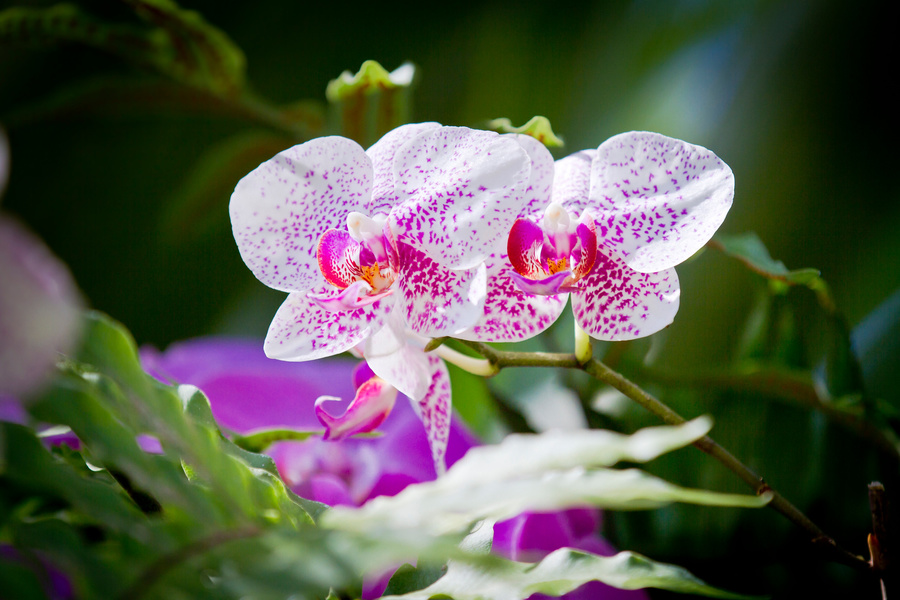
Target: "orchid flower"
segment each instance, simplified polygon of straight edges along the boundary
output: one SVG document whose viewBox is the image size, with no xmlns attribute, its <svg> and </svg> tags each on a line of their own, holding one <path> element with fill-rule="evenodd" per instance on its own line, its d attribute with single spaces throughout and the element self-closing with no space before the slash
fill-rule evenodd
<svg viewBox="0 0 900 600">
<path fill-rule="evenodd" d="M 492 308 L 517 301 L 511 290 L 564 303 L 570 293 L 576 323 L 593 338 L 610 341 L 636 339 L 657 332 L 671 323 L 678 308 L 680 289 L 674 266 L 686 260 L 708 241 L 724 219 L 733 201 L 734 181 L 731 169 L 710 150 L 654 133 L 632 132 L 611 137 L 596 150 L 581 151 L 555 162 L 550 198 L 532 201 L 510 229 L 506 254 L 512 269 L 503 273 L 495 266 L 489 269 L 489 293 L 486 302 L 486 317 L 463 336 L 478 340 L 479 332 L 514 318 L 491 316 Z M 534 313 L 520 316 L 539 324 Z M 530 153 L 541 152 L 535 144 Z"/>
<path fill-rule="evenodd" d="M 229 206 L 234 234 L 242 258 L 257 278 L 268 286 L 289 293 L 270 326 L 263 349 L 268 357 L 291 361 L 305 361 L 333 355 L 358 347 L 380 377 L 413 400 L 436 443 L 449 416 L 449 387 L 444 365 L 406 340 L 409 334 L 419 339 L 451 335 L 472 326 L 482 315 L 486 292 L 486 259 L 503 239 L 523 206 L 531 171 L 530 156 L 515 139 L 490 132 L 421 123 L 395 129 L 366 151 L 349 139 L 335 137 L 319 138 L 291 148 L 260 165 L 237 184 Z M 446 397 L 428 391 L 446 386 Z M 433 449 L 436 457 L 444 455 L 438 444 Z M 428 426 L 433 414 L 435 427 Z"/>
<path fill-rule="evenodd" d="M 519 144 L 496 133 L 422 123 L 396 128 L 366 151 L 350 140 L 338 137 L 319 138 L 283 151 L 240 180 L 231 198 L 230 209 L 234 235 L 244 261 L 259 280 L 270 287 L 291 293 L 271 323 L 264 347 L 268 357 L 294 361 L 310 360 L 341 353 L 368 339 L 382 328 L 388 315 L 396 309 L 411 330 L 428 338 L 452 334 L 472 324 L 481 315 L 486 280 L 481 264 L 517 216 L 530 171 L 530 160 Z"/>
</svg>

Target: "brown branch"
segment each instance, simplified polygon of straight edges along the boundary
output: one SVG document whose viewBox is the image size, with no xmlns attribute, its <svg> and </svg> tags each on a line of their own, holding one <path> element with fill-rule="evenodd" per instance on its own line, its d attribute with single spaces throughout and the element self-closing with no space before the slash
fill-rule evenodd
<svg viewBox="0 0 900 600">
<path fill-rule="evenodd" d="M 507 367 L 529 366 L 574 368 L 583 370 L 598 380 L 616 389 L 670 425 L 680 425 L 687 420 L 634 383 L 596 359 L 580 365 L 573 354 L 533 352 L 512 352 L 499 350 L 483 343 L 459 340 L 463 344 L 473 349 L 500 369 Z M 772 496 L 769 506 L 809 533 L 812 543 L 826 552 L 834 560 L 864 571 L 872 572 L 872 566 L 862 557 L 852 553 L 839 545 L 803 513 L 771 487 L 756 473 L 707 435 L 692 444 L 697 448 L 717 460 L 744 481 L 758 494 L 769 492 Z"/>
</svg>

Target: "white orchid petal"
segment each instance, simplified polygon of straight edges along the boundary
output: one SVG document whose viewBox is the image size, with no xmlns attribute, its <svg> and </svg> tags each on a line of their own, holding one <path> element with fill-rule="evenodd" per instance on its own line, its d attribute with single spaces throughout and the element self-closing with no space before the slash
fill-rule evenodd
<svg viewBox="0 0 900 600">
<path fill-rule="evenodd" d="M 389 220 L 399 240 L 410 243 L 444 267 L 456 269 L 473 268 L 491 254 L 500 240 L 504 243 L 510 227 L 524 206 L 526 189 L 531 175 L 531 161 L 522 146 L 512 138 L 494 133 L 463 128 L 442 127 L 430 130 L 407 143 L 397 154 L 394 161 L 395 180 L 400 201 L 391 213 Z"/>
<path fill-rule="evenodd" d="M 592 162 L 596 154 L 596 150 L 583 150 L 567 156 L 555 162 L 554 168 L 555 172 L 551 197 L 553 201 L 563 206 L 569 211 L 580 215 L 589 207 L 589 200 L 591 169 Z"/>
<path fill-rule="evenodd" d="M 364 358 L 374 373 L 395 387 L 402 393 L 415 400 L 422 399 L 430 386 L 430 378 L 426 356 L 423 351 L 424 345 L 413 339 L 406 331 L 401 318 L 395 309 L 388 317 L 385 325 L 366 340 L 363 349 Z"/>
<path fill-rule="evenodd" d="M 530 179 L 525 194 L 525 204 L 519 215 L 525 216 L 540 213 L 545 209 L 550 200 L 554 179 L 554 163 L 553 158 L 546 146 L 532 136 L 521 134 L 510 134 L 510 136 L 518 142 L 528 154 L 531 162 L 531 168 Z"/>
<path fill-rule="evenodd" d="M 435 466 L 436 472 L 440 475 L 446 471 L 445 457 L 450 431 L 452 407 L 451 387 L 449 373 L 445 364 L 440 358 L 432 354 L 427 355 L 430 380 L 426 394 L 417 403 L 417 411 L 423 423 Z"/>
<path fill-rule="evenodd" d="M 629 132 L 610 138 L 599 147 L 592 165 L 590 197 L 591 208 L 598 225 L 598 235 L 606 246 L 620 254 L 631 268 L 643 272 L 653 272 L 675 266 L 690 257 L 710 239 L 724 219 L 732 203 L 734 192 L 734 179 L 731 169 L 712 152 L 704 148 L 658 134 L 646 132 Z"/>
<path fill-rule="evenodd" d="M 509 276 L 509 259 L 504 253 L 500 257 L 491 255 L 486 262 L 488 291 L 483 313 L 476 324 L 465 331 L 458 333 L 454 336 L 463 339 L 488 342 L 513 342 L 531 338 L 548 328 L 561 314 L 566 304 L 567 294 L 562 294 L 551 296 L 540 296 L 523 293 Z"/>
<path fill-rule="evenodd" d="M 272 358 L 288 361 L 307 361 L 334 355 L 348 350 L 381 329 L 392 306 L 390 300 L 382 300 L 357 309 L 344 312 L 335 312 L 324 309 L 307 297 L 305 292 L 296 292 L 289 295 L 277 312 L 269 328 L 264 347 L 266 355 Z M 324 286 L 313 292 L 323 294 L 335 288 Z"/>
<path fill-rule="evenodd" d="M 401 267 L 398 279 L 396 309 L 406 320 L 406 326 L 423 337 L 438 337 L 455 334 L 473 325 L 483 314 L 484 301 L 487 294 L 486 281 L 486 270 L 484 264 L 465 270 L 452 270 L 442 267 L 408 244 L 400 242 L 398 246 Z"/>
<path fill-rule="evenodd" d="M 372 192 L 372 198 L 366 208 L 369 215 L 386 214 L 397 204 L 398 198 L 395 187 L 394 174 L 394 158 L 400 148 L 405 144 L 419 135 L 432 129 L 439 128 L 440 124 L 432 122 L 404 125 L 394 129 L 386 134 L 366 151 L 373 164 L 374 172 L 374 182 Z"/>
<path fill-rule="evenodd" d="M 630 340 L 648 336 L 668 326 L 673 320 L 679 305 L 680 290 L 678 278 L 674 268 L 654 273 L 641 273 L 631 269 L 620 257 L 599 246 L 594 267 L 588 275 L 578 283 L 578 290 L 571 293 L 573 310 L 577 323 L 593 338 L 608 341 Z"/>
<path fill-rule="evenodd" d="M 238 183 L 230 201 L 230 212 L 234 236 L 244 261 L 258 279 L 270 287 L 284 291 L 307 290 L 323 282 L 316 258 L 317 245 L 322 234 L 329 229 L 344 229 L 348 212 L 364 210 L 372 188 L 372 166 L 364 150 L 351 140 L 339 137 L 323 137 L 292 147 L 263 163 Z"/>
</svg>

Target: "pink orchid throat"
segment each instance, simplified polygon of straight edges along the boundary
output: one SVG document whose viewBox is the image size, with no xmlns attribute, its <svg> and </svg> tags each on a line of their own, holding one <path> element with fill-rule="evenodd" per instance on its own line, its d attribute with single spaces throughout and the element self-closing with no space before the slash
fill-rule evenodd
<svg viewBox="0 0 900 600">
<path fill-rule="evenodd" d="M 386 219 L 372 219 L 359 213 L 350 213 L 347 230 L 329 229 L 320 236 L 317 248 L 317 260 L 320 271 L 327 282 L 340 290 L 337 294 L 308 294 L 309 298 L 327 311 L 349 311 L 371 304 L 393 293 L 392 286 L 396 280 L 398 269 L 398 254 L 395 240 Z"/>
<path fill-rule="evenodd" d="M 515 272 L 509 274 L 517 287 L 528 294 L 549 295 L 570 292 L 577 289 L 576 283 L 586 276 L 594 266 L 597 253 L 597 238 L 595 221 L 587 211 L 576 221 L 558 204 L 552 203 L 547 209 L 541 226 L 523 218 L 517 219 L 510 230 L 507 249 L 510 262 Z"/>
</svg>

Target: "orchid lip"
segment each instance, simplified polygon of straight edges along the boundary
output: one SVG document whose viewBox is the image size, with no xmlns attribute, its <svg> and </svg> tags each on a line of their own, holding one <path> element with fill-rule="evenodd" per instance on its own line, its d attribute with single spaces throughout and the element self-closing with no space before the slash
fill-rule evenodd
<svg viewBox="0 0 900 600">
<path fill-rule="evenodd" d="M 342 312 L 354 310 L 370 305 L 383 298 L 393 293 L 393 289 L 389 289 L 371 295 L 372 287 L 365 281 L 360 280 L 353 283 L 336 295 L 308 293 L 306 297 L 325 310 L 331 312 Z"/>
<path fill-rule="evenodd" d="M 571 279 L 572 271 L 561 271 L 542 279 L 538 280 L 529 279 L 510 269 L 507 273 L 519 289 L 525 293 L 537 295 L 554 295 L 562 293 L 566 293 L 575 289 L 574 287 L 565 285 L 567 281 Z"/>
<path fill-rule="evenodd" d="M 322 405 L 326 402 L 341 400 L 332 396 L 322 396 L 316 400 L 314 409 L 317 418 L 326 429 L 323 439 L 334 441 L 338 441 L 355 434 L 371 432 L 383 423 L 393 408 L 398 392 L 395 388 L 375 375 L 363 383 L 357 390 L 356 396 L 341 416 L 336 417 L 328 413 Z"/>
</svg>

